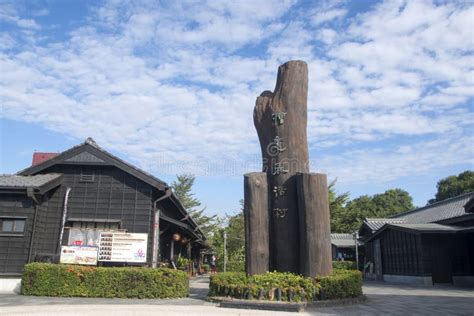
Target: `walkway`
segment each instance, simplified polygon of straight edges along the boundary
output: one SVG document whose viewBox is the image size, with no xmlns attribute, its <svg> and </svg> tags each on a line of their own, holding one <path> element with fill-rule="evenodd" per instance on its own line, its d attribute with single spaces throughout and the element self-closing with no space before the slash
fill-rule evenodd
<svg viewBox="0 0 474 316">
<path fill-rule="evenodd" d="M 78 315 L 85 316 L 98 315 L 103 316 L 140 315 L 170 315 L 174 316 L 197 315 L 212 316 L 216 315 L 233 316 L 256 315 L 269 315 L 273 316 L 286 315 L 416 315 L 474 315 L 474 290 L 449 287 L 424 288 L 402 285 L 392 285 L 372 282 L 364 284 L 364 292 L 368 296 L 368 301 L 362 304 L 327 308 L 312 309 L 300 314 L 280 312 L 229 309 L 219 308 L 216 304 L 205 301 L 208 287 L 208 277 L 198 277 L 192 279 L 190 283 L 191 291 L 190 297 L 183 299 L 157 300 L 149 299 L 121 299 L 33 297 L 10 294 L 0 294 L 0 315 L 45 315 L 49 316 L 64 315 Z"/>
</svg>

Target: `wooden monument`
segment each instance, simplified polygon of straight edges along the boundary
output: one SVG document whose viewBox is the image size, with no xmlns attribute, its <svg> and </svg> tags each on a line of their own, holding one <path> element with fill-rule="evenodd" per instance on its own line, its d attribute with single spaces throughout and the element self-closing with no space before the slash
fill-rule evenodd
<svg viewBox="0 0 474 316">
<path fill-rule="evenodd" d="M 309 163 L 307 139 L 307 108 L 308 74 L 307 64 L 302 61 L 289 61 L 279 67 L 275 92 L 265 91 L 257 98 L 254 113 L 254 121 L 261 147 L 263 163 L 263 172 L 255 172 L 244 175 L 244 185 L 246 241 L 246 272 L 251 275 L 272 271 L 291 272 L 313 277 L 317 275 L 329 275 L 332 271 L 328 195 L 326 174 L 309 173 Z"/>
</svg>

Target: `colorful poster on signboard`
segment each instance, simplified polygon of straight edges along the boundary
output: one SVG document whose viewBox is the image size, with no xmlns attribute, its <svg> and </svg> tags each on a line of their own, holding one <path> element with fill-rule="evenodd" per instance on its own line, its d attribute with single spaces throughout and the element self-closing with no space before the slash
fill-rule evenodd
<svg viewBox="0 0 474 316">
<path fill-rule="evenodd" d="M 148 234 L 132 233 L 103 232 L 100 234 L 99 257 L 99 261 L 114 262 L 146 263 L 147 247 L 147 242 Z"/>
<path fill-rule="evenodd" d="M 71 228 L 69 231 L 68 245 L 71 246 L 93 246 L 98 247 L 100 234 L 100 231 L 95 230 L 91 229 L 85 229 Z"/>
<path fill-rule="evenodd" d="M 61 248 L 60 263 L 68 264 L 91 265 L 97 265 L 98 249 L 97 247 L 70 246 L 62 246 Z"/>
</svg>

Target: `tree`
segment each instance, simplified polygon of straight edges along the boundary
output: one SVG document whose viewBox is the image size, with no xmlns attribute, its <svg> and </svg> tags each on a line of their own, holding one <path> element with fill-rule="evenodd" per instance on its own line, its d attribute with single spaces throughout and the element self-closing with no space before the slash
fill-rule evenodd
<svg viewBox="0 0 474 316">
<path fill-rule="evenodd" d="M 350 196 L 348 191 L 339 195 L 335 190 L 335 186 L 337 179 L 335 179 L 329 184 L 328 189 L 328 194 L 330 214 L 331 232 L 336 233 L 340 233 L 345 232 L 340 222 L 342 215 L 345 210 L 345 206 L 348 201 Z"/>
<path fill-rule="evenodd" d="M 347 203 L 347 204 L 344 210 L 340 215 L 339 224 L 339 232 L 350 233 L 358 229 L 366 217 L 374 217 L 377 212 L 377 208 L 372 198 L 367 195 L 363 195 Z"/>
<path fill-rule="evenodd" d="M 330 219 L 336 223 L 336 230 L 332 232 L 343 232 L 348 233 L 359 229 L 364 219 L 368 217 L 384 218 L 410 210 L 414 208 L 412 198 L 409 193 L 401 189 L 390 189 L 381 194 L 377 194 L 373 196 L 364 195 L 354 199 L 346 204 L 345 208 L 340 209 L 335 215 L 338 218 Z"/>
<path fill-rule="evenodd" d="M 245 267 L 245 229 L 243 209 L 243 200 L 240 200 L 242 207 L 235 215 L 226 215 L 225 219 L 222 220 L 218 228 L 214 230 L 213 235 L 210 242 L 216 254 L 217 259 L 217 267 L 219 271 L 223 271 L 224 255 L 224 242 L 223 237 L 225 231 L 227 234 L 227 271 L 244 271 Z"/>
<path fill-rule="evenodd" d="M 183 174 L 181 175 L 177 175 L 177 180 L 172 183 L 171 187 L 173 191 L 178 198 L 185 209 L 189 212 L 195 211 L 197 207 L 201 206 L 201 202 L 196 198 L 194 197 L 194 193 L 192 193 L 192 189 L 195 181 L 195 176 L 191 174 Z"/>
<path fill-rule="evenodd" d="M 431 204 L 437 202 L 460 195 L 466 193 L 474 191 L 474 171 L 467 170 L 457 175 L 458 176 L 452 175 L 440 180 L 437 184 L 437 192 L 434 199 L 430 199 L 427 204 Z"/>
<path fill-rule="evenodd" d="M 413 199 L 407 191 L 398 188 L 396 189 L 391 189 L 386 191 L 382 194 L 377 194 L 373 196 L 373 201 L 376 206 L 376 216 L 383 218 L 398 214 L 412 209 L 414 208 Z"/>
<path fill-rule="evenodd" d="M 206 215 L 205 211 L 205 207 L 199 209 L 201 203 L 194 195 L 192 191 L 195 179 L 195 176 L 191 174 L 183 174 L 181 175 L 177 175 L 177 180 L 172 183 L 171 187 L 183 206 L 202 231 L 207 239 L 211 238 L 211 233 L 215 230 L 218 225 L 218 220 L 217 215 L 210 216 Z"/>
</svg>

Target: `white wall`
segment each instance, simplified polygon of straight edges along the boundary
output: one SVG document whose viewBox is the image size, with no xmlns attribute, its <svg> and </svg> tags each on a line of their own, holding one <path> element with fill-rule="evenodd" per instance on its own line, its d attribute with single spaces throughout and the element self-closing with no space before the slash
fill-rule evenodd
<svg viewBox="0 0 474 316">
<path fill-rule="evenodd" d="M 21 285 L 21 279 L 19 278 L 0 278 L 0 292 L 7 293 L 15 293 L 19 294 L 20 293 Z"/>
</svg>

